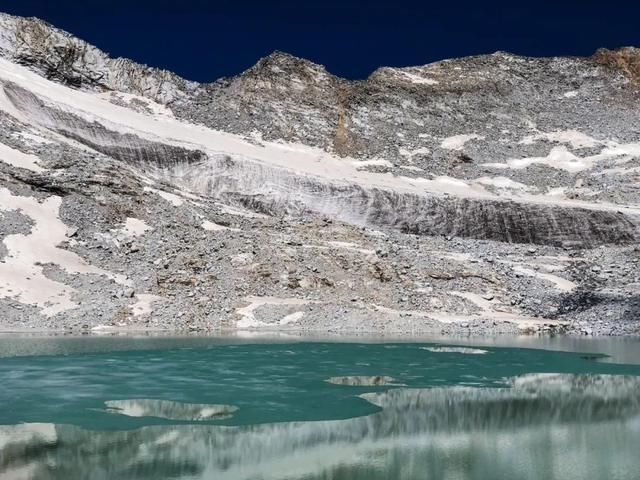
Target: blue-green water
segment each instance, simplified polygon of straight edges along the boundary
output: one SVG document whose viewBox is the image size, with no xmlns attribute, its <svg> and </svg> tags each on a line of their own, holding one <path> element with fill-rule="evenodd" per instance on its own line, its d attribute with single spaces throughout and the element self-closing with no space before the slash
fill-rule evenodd
<svg viewBox="0 0 640 480">
<path fill-rule="evenodd" d="M 600 362 L 597 350 L 591 354 L 521 348 L 491 347 L 442 349 L 443 344 L 425 343 L 242 342 L 199 339 L 160 342 L 150 346 L 124 339 L 114 348 L 65 349 L 37 348 L 25 355 L 10 355 L 11 344 L 4 343 L 5 357 L 0 359 L 0 478 L 67 479 L 430 479 L 640 479 L 640 365 Z M 392 385 L 364 386 L 336 385 L 325 380 L 342 376 L 389 378 Z"/>
</svg>

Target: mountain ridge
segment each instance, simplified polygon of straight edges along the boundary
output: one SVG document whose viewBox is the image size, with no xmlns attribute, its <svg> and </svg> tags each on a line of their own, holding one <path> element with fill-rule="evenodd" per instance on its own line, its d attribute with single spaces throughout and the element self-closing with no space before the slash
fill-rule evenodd
<svg viewBox="0 0 640 480">
<path fill-rule="evenodd" d="M 329 74 L 321 65 L 276 52 L 238 76 L 203 85 L 123 59 L 111 59 L 94 47 L 42 24 L 0 15 L 0 201 L 0 328 L 77 329 L 163 328 L 183 330 L 248 329 L 474 333 L 502 333 L 564 331 L 579 333 L 640 333 L 640 299 L 640 102 L 634 82 L 636 49 L 598 53 L 597 58 L 525 58 L 502 53 L 439 62 L 420 67 L 381 68 L 367 80 L 348 81 Z"/>
<path fill-rule="evenodd" d="M 89 52 L 102 62 L 110 60 L 116 68 L 128 69 L 146 75 L 156 75 L 169 77 L 173 82 L 191 86 L 195 85 L 204 86 L 231 79 L 259 69 L 261 64 L 284 64 L 288 66 L 292 63 L 318 69 L 337 80 L 356 83 L 369 81 L 385 71 L 399 71 L 423 69 L 445 63 L 498 56 L 517 58 L 525 60 L 541 60 L 574 59 L 589 60 L 618 69 L 637 80 L 640 64 L 640 49 L 630 46 L 623 46 L 612 49 L 600 48 L 590 56 L 567 56 L 535 57 L 515 54 L 505 51 L 497 51 L 492 53 L 444 59 L 424 64 L 399 67 L 380 66 L 363 79 L 352 80 L 329 73 L 324 66 L 307 59 L 277 50 L 257 60 L 254 65 L 235 75 L 222 77 L 205 82 L 198 82 L 187 79 L 165 68 L 153 67 L 121 57 L 112 57 L 106 52 L 86 41 L 37 17 L 21 17 L 0 12 L 3 21 L 0 23 L 1 37 L 0 48 L 5 49 L 5 54 L 14 55 L 19 59 L 25 54 L 24 50 L 43 50 L 50 55 L 58 54 L 60 61 L 65 62 L 64 53 L 72 57 L 83 52 Z M 53 51 L 46 46 L 46 39 L 51 38 L 58 42 L 66 40 L 69 45 L 55 45 Z M 44 66 L 44 59 L 40 58 L 36 65 Z M 23 59 L 28 63 L 32 58 L 27 57 Z M 90 81 L 98 81 L 103 79 L 92 79 L 88 77 Z M 15 40 L 10 39 L 12 32 L 15 36 Z M 149 97 L 155 101 L 159 98 Z M 73 80 L 68 80 L 72 86 Z"/>
</svg>

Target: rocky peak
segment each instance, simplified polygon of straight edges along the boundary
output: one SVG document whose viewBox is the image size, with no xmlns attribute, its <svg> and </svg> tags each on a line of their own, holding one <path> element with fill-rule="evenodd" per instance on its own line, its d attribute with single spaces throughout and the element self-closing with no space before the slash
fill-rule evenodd
<svg viewBox="0 0 640 480">
<path fill-rule="evenodd" d="M 261 59 L 245 73 L 261 73 L 268 72 L 304 75 L 305 74 L 314 73 L 318 75 L 329 75 L 324 66 L 312 62 L 306 59 L 302 58 L 277 50 Z"/>
<path fill-rule="evenodd" d="M 135 63 L 126 59 L 113 59 L 107 54 L 86 42 L 37 18 L 24 18 L 0 13 L 0 55 L 37 71 L 45 77 L 76 88 L 95 89 L 100 91 L 113 90 L 140 95 L 161 103 L 167 103 L 183 97 L 198 84 L 189 82 L 170 72 Z"/>
<path fill-rule="evenodd" d="M 234 79 L 247 87 L 256 86 L 263 88 L 274 88 L 278 89 L 289 88 L 294 92 L 298 92 L 312 88 L 325 88 L 337 78 L 328 73 L 323 66 L 301 58 L 279 51 L 274 52 L 261 59 L 253 66 Z"/>
<path fill-rule="evenodd" d="M 632 84 L 636 85 L 640 84 L 640 48 L 632 47 L 624 47 L 619 49 L 611 50 L 604 48 L 597 50 L 593 57 L 593 61 L 621 71 L 629 80 Z"/>
<path fill-rule="evenodd" d="M 341 108 L 344 99 L 343 90 L 348 90 L 349 82 L 332 75 L 322 66 L 280 51 L 274 51 L 238 76 L 218 80 L 201 88 L 189 103 L 179 102 L 171 107 L 176 115 L 220 129 L 242 134 L 257 131 L 266 139 L 280 139 L 329 148 L 334 144 L 333 138 L 342 130 L 341 126 L 344 119 Z"/>
<path fill-rule="evenodd" d="M 524 63 L 526 59 L 506 52 L 496 52 L 492 54 L 473 56 L 464 58 L 443 60 L 423 65 L 403 67 L 380 67 L 371 74 L 367 81 L 373 84 L 383 84 L 397 86 L 422 88 L 440 85 L 444 88 L 462 84 L 476 84 L 485 80 L 496 81 L 505 76 L 509 69 L 516 65 Z"/>
</svg>

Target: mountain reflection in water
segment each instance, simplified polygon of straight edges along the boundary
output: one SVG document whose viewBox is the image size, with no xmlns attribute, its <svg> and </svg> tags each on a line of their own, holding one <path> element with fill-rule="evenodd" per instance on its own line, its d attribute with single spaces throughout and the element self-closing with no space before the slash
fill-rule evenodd
<svg viewBox="0 0 640 480">
<path fill-rule="evenodd" d="M 28 424 L 0 427 L 0 479 L 72 480 L 77 479 L 213 479 L 398 480 L 429 479 L 440 480 L 637 479 L 640 471 L 640 378 L 629 375 L 522 375 L 513 379 L 510 388 L 475 388 L 459 386 L 423 389 L 399 389 L 361 395 L 368 401 L 382 408 L 380 413 L 348 420 L 276 423 L 235 427 L 208 425 L 176 425 L 144 427 L 136 430 L 103 432 L 91 431 L 68 425 Z"/>
</svg>

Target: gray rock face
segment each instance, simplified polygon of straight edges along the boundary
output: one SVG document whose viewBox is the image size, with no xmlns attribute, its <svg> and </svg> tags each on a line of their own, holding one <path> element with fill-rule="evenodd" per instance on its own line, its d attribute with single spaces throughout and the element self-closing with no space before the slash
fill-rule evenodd
<svg viewBox="0 0 640 480">
<path fill-rule="evenodd" d="M 330 74 L 320 65 L 280 52 L 274 52 L 237 77 L 220 80 L 209 85 L 202 85 L 187 103 L 178 102 L 172 107 L 177 115 L 218 129 L 239 133 L 257 131 L 264 139 L 281 139 L 315 145 L 346 154 L 349 140 L 345 124 L 348 120 L 346 106 L 350 94 L 351 84 Z"/>
<path fill-rule="evenodd" d="M 346 81 L 309 62 L 277 51 L 236 77 L 201 85 L 124 59 L 113 59 L 93 46 L 39 20 L 0 15 L 0 218 L 12 223 L 0 233 L 0 318 L 12 326 L 89 328 L 151 327 L 196 330 L 222 327 L 411 332 L 462 332 L 571 331 L 585 333 L 637 333 L 640 274 L 638 247 L 640 219 L 640 55 L 637 49 L 601 50 L 588 58 L 526 58 L 504 53 L 444 61 L 417 67 L 379 69 L 364 81 Z"/>
<path fill-rule="evenodd" d="M 490 140 L 509 139 L 533 125 L 545 131 L 578 127 L 586 133 L 601 136 L 603 124 L 620 138 L 637 138 L 637 126 L 628 123 L 635 117 L 638 99 L 627 87 L 634 82 L 627 68 L 613 60 L 605 63 L 602 52 L 592 58 L 527 58 L 504 53 L 446 61 L 420 67 L 379 69 L 366 80 L 352 82 L 329 75 L 322 67 L 277 51 L 237 77 L 202 86 L 188 104 L 179 103 L 173 107 L 177 114 L 213 127 L 241 133 L 257 130 L 266 138 L 282 139 L 316 145 L 343 155 L 386 158 L 395 162 L 407 163 L 400 150 L 429 149 L 438 156 L 447 156 L 433 140 L 471 132 Z M 513 154 L 513 145 L 506 144 L 471 156 L 477 161 L 496 161 Z M 626 57 L 638 59 L 636 51 L 630 50 Z M 591 117 L 598 123 L 589 125 Z M 606 107 L 600 100 L 607 97 Z"/>
<path fill-rule="evenodd" d="M 113 90 L 140 95 L 164 103 L 183 97 L 197 85 L 193 82 L 189 82 L 170 72 L 149 67 L 121 58 L 113 59 L 95 47 L 37 18 L 20 18 L 0 13 L 0 50 L 5 56 L 39 71 L 47 78 L 78 88 L 88 88 L 102 90 Z"/>
</svg>

